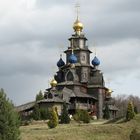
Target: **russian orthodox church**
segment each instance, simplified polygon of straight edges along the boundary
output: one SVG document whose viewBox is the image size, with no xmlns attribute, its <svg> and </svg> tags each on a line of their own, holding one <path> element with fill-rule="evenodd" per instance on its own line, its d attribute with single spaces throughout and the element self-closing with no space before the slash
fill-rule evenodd
<svg viewBox="0 0 140 140">
<path fill-rule="evenodd" d="M 60 55 L 60 58 L 57 63 L 58 70 L 54 76 L 54 77 L 50 84 L 51 84 L 51 88 L 46 89 L 44 96 L 44 100 L 38 101 L 38 105 L 46 107 L 51 106 L 56 106 L 59 113 L 61 114 L 61 111 L 63 103 L 65 102 L 68 104 L 68 108 L 69 114 L 73 114 L 75 113 L 77 109 L 81 109 L 86 110 L 92 115 L 97 117 L 98 119 L 102 119 L 104 114 L 105 108 L 107 105 L 108 107 L 110 112 L 111 118 L 114 118 L 118 109 L 115 106 L 111 96 L 112 91 L 106 87 L 105 88 L 105 83 L 104 79 L 103 74 L 99 69 L 100 62 L 99 58 L 95 55 L 95 57 L 91 60 L 90 61 L 90 56 L 91 52 L 86 44 L 87 40 L 86 36 L 82 33 L 83 28 L 83 24 L 80 22 L 78 16 L 73 26 L 74 32 L 70 38 L 69 39 L 70 44 L 68 48 L 64 52 L 66 55 L 66 62 L 62 59 L 62 55 Z M 18 109 L 22 112 L 30 111 L 33 109 L 34 103 L 33 101 L 31 104 L 27 104 L 26 103 L 27 107 L 21 106 Z M 92 65 L 89 64 L 91 63 Z"/>
<path fill-rule="evenodd" d="M 103 74 L 98 68 L 100 64 L 100 60 L 99 60 L 96 55 L 91 61 L 90 58 L 90 54 L 93 53 L 89 50 L 87 44 L 86 46 L 87 39 L 83 33 L 82 31 L 83 29 L 83 24 L 79 21 L 78 16 L 73 26 L 74 32 L 74 33 L 69 39 L 70 44 L 67 50 L 63 51 L 66 55 L 66 62 L 64 62 L 61 54 L 59 60 L 57 63 L 58 70 L 56 75 L 54 77 L 50 84 L 51 84 L 51 88 L 46 90 L 45 94 L 45 98 L 48 99 L 49 94 L 53 91 L 52 99 L 54 95 L 60 98 L 64 101 L 69 104 L 68 109 L 70 114 L 74 114 L 77 109 L 83 109 L 88 111 L 93 115 L 98 116 L 96 117 L 100 119 L 103 118 L 103 113 L 105 109 L 105 105 L 107 104 L 109 108 L 112 117 L 115 117 L 118 109 L 115 106 L 111 97 L 111 95 L 112 91 L 105 87 L 105 84 Z M 90 65 L 90 61 L 91 63 L 93 65 Z"/>
</svg>

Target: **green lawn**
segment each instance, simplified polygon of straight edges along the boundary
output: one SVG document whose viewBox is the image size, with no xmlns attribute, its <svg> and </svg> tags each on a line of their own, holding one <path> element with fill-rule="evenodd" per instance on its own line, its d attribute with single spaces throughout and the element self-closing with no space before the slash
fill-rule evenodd
<svg viewBox="0 0 140 140">
<path fill-rule="evenodd" d="M 129 140 L 129 135 L 133 128 L 137 128 L 137 129 L 140 133 L 140 115 L 137 115 L 134 120 L 130 121 L 131 122 L 122 123 L 116 124 L 118 123 L 102 124 L 98 124 L 97 121 L 94 125 L 94 121 L 92 124 L 82 124 L 80 125 L 76 123 L 72 123 L 67 125 L 59 125 L 55 128 L 54 129 L 50 129 L 48 128 L 46 123 L 33 124 L 28 126 L 23 126 L 19 129 L 21 129 L 21 140 Z"/>
</svg>

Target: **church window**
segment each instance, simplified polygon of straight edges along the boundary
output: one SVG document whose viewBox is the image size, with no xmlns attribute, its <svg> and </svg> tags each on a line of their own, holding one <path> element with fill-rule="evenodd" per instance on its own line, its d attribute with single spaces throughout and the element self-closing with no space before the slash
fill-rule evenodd
<svg viewBox="0 0 140 140">
<path fill-rule="evenodd" d="M 73 75 L 71 71 L 69 71 L 67 75 L 67 81 L 73 81 L 74 79 Z"/>
<path fill-rule="evenodd" d="M 53 97 L 52 93 L 49 93 L 48 96 L 48 98 L 52 99 Z"/>
<path fill-rule="evenodd" d="M 82 61 L 85 61 L 85 55 L 82 55 L 82 59 L 81 57 Z"/>
</svg>

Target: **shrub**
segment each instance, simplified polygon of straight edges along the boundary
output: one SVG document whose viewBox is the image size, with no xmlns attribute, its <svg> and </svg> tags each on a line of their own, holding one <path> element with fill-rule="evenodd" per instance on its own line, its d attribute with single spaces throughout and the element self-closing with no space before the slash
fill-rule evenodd
<svg viewBox="0 0 140 140">
<path fill-rule="evenodd" d="M 48 127 L 51 128 L 55 128 L 58 124 L 58 117 L 56 113 L 54 108 L 53 107 L 50 111 L 49 116 Z"/>
<path fill-rule="evenodd" d="M 130 140 L 139 140 L 140 138 L 140 133 L 138 133 L 136 129 L 133 129 L 130 135 Z"/>
<path fill-rule="evenodd" d="M 30 121 L 26 120 L 22 121 L 21 124 L 22 126 L 26 126 L 30 124 Z"/>
<path fill-rule="evenodd" d="M 64 102 L 62 111 L 60 119 L 62 120 L 59 122 L 66 124 L 70 123 L 70 119 L 69 116 L 66 102 Z"/>
<path fill-rule="evenodd" d="M 40 118 L 41 120 L 45 120 L 49 119 L 49 113 L 48 109 L 42 108 L 40 108 Z"/>
<path fill-rule="evenodd" d="M 134 118 L 135 115 L 133 103 L 131 102 L 128 103 L 128 104 L 126 116 L 126 120 L 128 121 Z"/>
<path fill-rule="evenodd" d="M 138 111 L 137 106 L 134 106 L 134 110 L 135 114 L 138 114 Z"/>
<path fill-rule="evenodd" d="M 87 111 L 85 110 L 77 110 L 75 115 L 73 116 L 74 120 L 76 120 L 78 122 L 89 123 L 90 121 L 90 117 Z"/>
<path fill-rule="evenodd" d="M 18 115 L 14 108 L 13 104 L 8 100 L 10 99 L 7 99 L 6 95 L 3 89 L 1 89 L 0 92 L 0 140 L 19 140 L 20 131 L 19 133 L 20 120 Z"/>
<path fill-rule="evenodd" d="M 40 116 L 41 117 L 39 105 L 36 103 L 34 107 L 33 112 L 31 115 L 31 119 L 32 118 L 35 120 L 40 120 Z"/>
<path fill-rule="evenodd" d="M 104 112 L 103 118 L 108 120 L 109 118 L 110 120 L 110 113 L 108 105 L 106 103 L 105 108 L 103 112 Z"/>
</svg>

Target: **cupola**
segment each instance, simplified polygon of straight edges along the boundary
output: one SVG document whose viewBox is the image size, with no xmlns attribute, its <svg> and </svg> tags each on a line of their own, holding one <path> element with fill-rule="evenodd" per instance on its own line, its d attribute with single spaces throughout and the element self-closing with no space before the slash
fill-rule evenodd
<svg viewBox="0 0 140 140">
<path fill-rule="evenodd" d="M 62 55 L 60 55 L 60 58 L 58 62 L 57 61 L 57 65 L 59 68 L 65 65 L 65 63 L 62 58 Z"/>
<path fill-rule="evenodd" d="M 83 28 L 83 24 L 77 19 L 79 18 L 77 18 L 73 25 L 73 28 L 76 34 L 80 35 L 80 33 L 81 33 Z"/>
<path fill-rule="evenodd" d="M 56 87 L 57 85 L 57 81 L 54 79 L 52 79 L 50 83 L 51 87 Z"/>
<path fill-rule="evenodd" d="M 68 59 L 69 63 L 74 64 L 78 62 L 76 61 L 78 61 L 76 56 L 73 52 L 73 50 L 72 48 L 72 53 L 69 57 Z"/>
<path fill-rule="evenodd" d="M 99 66 L 100 64 L 100 60 L 95 56 L 93 60 L 92 61 L 92 65 L 95 66 Z"/>
</svg>

